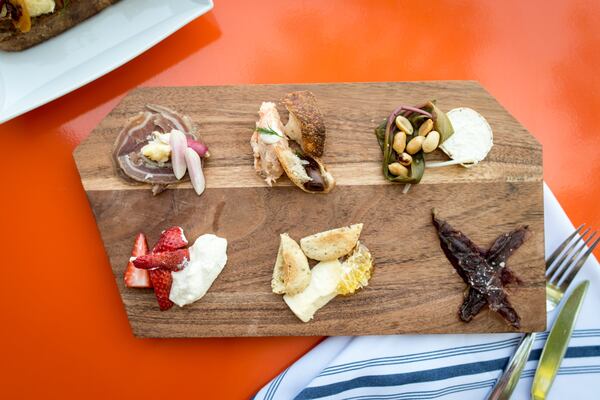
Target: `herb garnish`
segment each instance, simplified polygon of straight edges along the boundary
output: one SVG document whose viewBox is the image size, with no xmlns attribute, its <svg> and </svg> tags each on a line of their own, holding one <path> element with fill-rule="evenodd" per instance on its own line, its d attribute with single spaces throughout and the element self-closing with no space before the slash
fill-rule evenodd
<svg viewBox="0 0 600 400">
<path fill-rule="evenodd" d="M 273 135 L 281 137 L 283 136 L 279 134 L 279 133 L 275 131 L 270 127 L 265 128 L 259 127 L 257 127 L 256 130 L 260 133 L 269 135 Z"/>
</svg>

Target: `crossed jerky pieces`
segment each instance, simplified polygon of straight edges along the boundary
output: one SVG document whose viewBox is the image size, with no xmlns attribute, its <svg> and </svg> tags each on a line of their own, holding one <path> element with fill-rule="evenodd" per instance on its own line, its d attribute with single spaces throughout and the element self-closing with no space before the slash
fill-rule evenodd
<svg viewBox="0 0 600 400">
<path fill-rule="evenodd" d="M 460 276 L 468 286 L 468 291 L 464 301 L 459 310 L 459 318 L 467 323 L 487 304 L 491 310 L 495 311 L 509 324 L 515 328 L 520 328 L 520 317 L 510 303 L 503 285 L 520 281 L 506 265 L 507 258 L 527 239 L 529 232 L 528 227 L 524 226 L 499 236 L 488 250 L 484 250 L 473 243 L 466 235 L 456 230 L 445 221 L 437 218 L 435 208 L 433 214 L 433 223 L 437 229 L 441 246 L 446 256 Z"/>
</svg>

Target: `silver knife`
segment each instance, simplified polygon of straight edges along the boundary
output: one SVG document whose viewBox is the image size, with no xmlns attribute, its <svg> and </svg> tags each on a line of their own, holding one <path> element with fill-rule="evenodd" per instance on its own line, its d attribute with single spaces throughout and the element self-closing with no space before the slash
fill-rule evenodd
<svg viewBox="0 0 600 400">
<path fill-rule="evenodd" d="M 589 281 L 584 281 L 575 288 L 572 293 L 566 301 L 555 322 L 551 330 L 543 349 L 533 382 L 531 391 L 532 399 L 537 400 L 541 400 L 546 399 L 564 356 L 586 293 L 589 285 Z"/>
</svg>

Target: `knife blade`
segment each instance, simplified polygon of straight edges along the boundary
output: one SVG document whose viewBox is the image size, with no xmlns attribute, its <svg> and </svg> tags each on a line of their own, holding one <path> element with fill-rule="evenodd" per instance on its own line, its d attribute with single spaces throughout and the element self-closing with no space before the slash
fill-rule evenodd
<svg viewBox="0 0 600 400">
<path fill-rule="evenodd" d="M 532 385 L 531 393 L 533 400 L 541 400 L 546 399 L 567 349 L 574 327 L 589 285 L 589 281 L 584 281 L 575 288 L 572 293 L 566 301 L 555 322 L 544 346 Z"/>
</svg>

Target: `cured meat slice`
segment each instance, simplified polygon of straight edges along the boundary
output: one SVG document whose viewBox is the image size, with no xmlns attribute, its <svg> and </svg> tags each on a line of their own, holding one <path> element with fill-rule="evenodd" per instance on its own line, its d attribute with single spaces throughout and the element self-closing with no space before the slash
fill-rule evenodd
<svg viewBox="0 0 600 400">
<path fill-rule="evenodd" d="M 151 184 L 153 194 L 157 194 L 164 190 L 168 185 L 180 181 L 174 176 L 171 161 L 160 163 L 142 155 L 141 150 L 151 139 L 154 132 L 168 133 L 175 129 L 181 131 L 189 138 L 196 140 L 195 130 L 192 122 L 189 117 L 162 106 L 154 105 L 147 105 L 146 110 L 131 118 L 125 127 L 120 132 L 114 144 L 112 156 L 116 167 L 122 177 L 130 182 L 138 182 Z M 186 175 L 182 180 L 189 179 Z"/>
<path fill-rule="evenodd" d="M 182 132 L 191 134 L 194 130 L 193 124 L 190 118 L 186 115 L 179 114 L 175 111 L 163 106 L 153 104 L 149 104 L 145 107 L 156 114 L 155 123 L 166 132 L 175 129 L 182 131 Z"/>
</svg>

